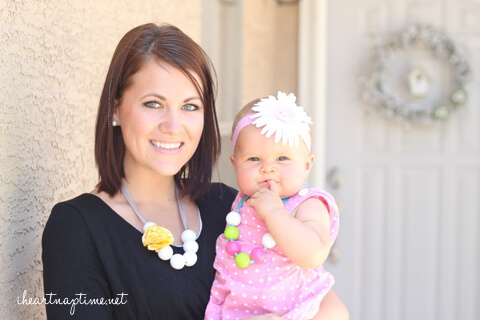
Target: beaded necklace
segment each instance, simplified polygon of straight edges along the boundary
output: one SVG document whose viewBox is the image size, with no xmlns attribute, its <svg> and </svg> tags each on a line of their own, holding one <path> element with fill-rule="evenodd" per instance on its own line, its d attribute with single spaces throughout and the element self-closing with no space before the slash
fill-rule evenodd
<svg viewBox="0 0 480 320">
<path fill-rule="evenodd" d="M 262 262 L 265 258 L 265 251 L 276 246 L 276 242 L 269 232 L 265 233 L 262 237 L 262 243 L 263 247 L 257 247 L 252 250 L 250 254 L 241 251 L 241 244 L 237 241 L 241 236 L 237 227 L 241 224 L 242 217 L 239 212 L 244 203 L 250 196 L 245 196 L 240 200 L 236 210 L 228 213 L 226 217 L 227 226 L 224 232 L 224 237 L 229 241 L 226 246 L 226 252 L 235 257 L 235 262 L 238 267 L 245 268 L 249 266 L 250 264 Z M 282 201 L 284 205 L 290 199 L 285 197 Z"/>
<path fill-rule="evenodd" d="M 169 260 L 173 269 L 180 270 L 185 266 L 189 267 L 194 265 L 197 260 L 197 253 L 199 246 L 196 240 L 196 233 L 192 230 L 188 229 L 188 221 L 179 195 L 178 188 L 175 188 L 175 192 L 177 203 L 184 228 L 185 229 L 182 233 L 181 238 L 183 242 L 183 246 L 184 254 L 173 254 L 173 250 L 171 246 L 173 244 L 174 240 L 172 233 L 167 229 L 159 226 L 152 222 L 147 222 L 139 210 L 130 194 L 123 184 L 121 188 L 122 193 L 129 204 L 140 220 L 144 223 L 142 241 L 143 245 L 150 250 L 157 252 L 159 258 L 163 260 Z M 201 223 L 200 213 L 197 206 L 197 211 L 200 223 Z"/>
</svg>

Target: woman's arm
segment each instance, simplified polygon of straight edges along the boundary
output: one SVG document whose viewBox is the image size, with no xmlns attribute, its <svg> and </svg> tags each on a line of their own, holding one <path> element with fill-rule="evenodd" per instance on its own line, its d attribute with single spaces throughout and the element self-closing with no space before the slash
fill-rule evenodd
<svg viewBox="0 0 480 320">
<path fill-rule="evenodd" d="M 44 287 L 48 320 L 65 319 L 84 319 L 88 320 L 95 319 L 101 320 L 108 319 L 113 319 L 112 307 L 95 304 L 85 305 L 91 299 L 110 299 L 109 285 L 98 255 L 95 244 L 80 212 L 74 207 L 63 202 L 54 207 L 44 229 L 42 240 L 42 251 Z"/>
</svg>

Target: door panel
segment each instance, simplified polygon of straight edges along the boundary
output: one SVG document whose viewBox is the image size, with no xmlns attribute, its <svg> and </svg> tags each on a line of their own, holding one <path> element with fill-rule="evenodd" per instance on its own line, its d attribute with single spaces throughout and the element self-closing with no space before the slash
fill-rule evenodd
<svg viewBox="0 0 480 320">
<path fill-rule="evenodd" d="M 480 319 L 480 235 L 480 105 L 480 3 L 476 1 L 458 0 L 428 1 L 364 1 L 337 0 L 328 2 L 327 103 L 326 169 L 335 169 L 342 182 L 338 187 L 327 181 L 326 186 L 341 205 L 341 225 L 336 247 L 340 251 L 337 262 L 328 262 L 326 267 L 336 278 L 334 289 L 350 310 L 351 319 L 370 320 L 450 320 L 454 319 L 471 320 Z M 450 120 L 441 126 L 429 127 L 396 123 L 368 110 L 361 100 L 360 82 L 366 71 L 375 47 L 384 43 L 413 23 L 429 23 L 444 29 L 465 52 L 475 74 L 469 85 L 469 105 L 455 112 Z M 433 64 L 427 56 L 413 56 L 415 62 L 429 64 L 434 67 L 433 75 L 443 88 L 448 87 L 449 69 L 449 63 Z"/>
</svg>

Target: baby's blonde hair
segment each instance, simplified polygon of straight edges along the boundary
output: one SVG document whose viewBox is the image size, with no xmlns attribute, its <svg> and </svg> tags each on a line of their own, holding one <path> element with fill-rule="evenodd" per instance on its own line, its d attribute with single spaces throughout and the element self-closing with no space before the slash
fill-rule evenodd
<svg viewBox="0 0 480 320">
<path fill-rule="evenodd" d="M 259 102 L 262 98 L 258 98 L 260 99 L 255 99 L 251 101 L 242 107 L 242 109 L 238 112 L 233 121 L 231 134 L 233 137 L 233 134 L 238 123 L 242 118 L 249 114 L 251 114 L 255 113 L 252 109 L 252 107 Z"/>
</svg>

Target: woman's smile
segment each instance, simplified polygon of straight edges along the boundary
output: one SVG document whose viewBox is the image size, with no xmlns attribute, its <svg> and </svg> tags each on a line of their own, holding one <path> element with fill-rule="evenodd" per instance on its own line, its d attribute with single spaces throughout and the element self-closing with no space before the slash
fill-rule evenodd
<svg viewBox="0 0 480 320">
<path fill-rule="evenodd" d="M 151 140 L 153 141 L 150 141 L 153 146 L 159 149 L 166 150 L 173 150 L 180 149 L 180 147 L 184 144 L 182 143 L 164 143 Z"/>
</svg>

